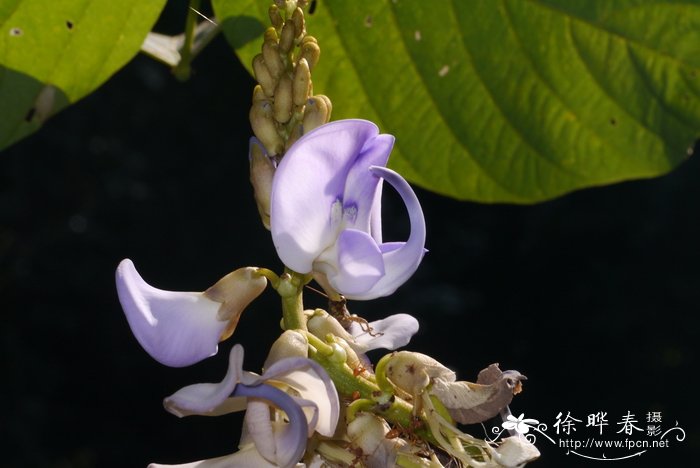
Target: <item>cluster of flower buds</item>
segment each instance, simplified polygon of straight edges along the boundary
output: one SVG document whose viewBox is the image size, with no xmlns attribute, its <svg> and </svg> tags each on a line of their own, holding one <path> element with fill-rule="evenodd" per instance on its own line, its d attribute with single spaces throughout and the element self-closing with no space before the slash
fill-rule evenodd
<svg viewBox="0 0 700 468">
<path fill-rule="evenodd" d="M 322 95 L 314 96 L 312 90 L 311 72 L 319 61 L 320 48 L 315 37 L 306 34 L 304 14 L 302 8 L 306 5 L 306 1 L 285 1 L 281 0 L 269 7 L 269 16 L 272 25 L 265 31 L 262 51 L 252 60 L 255 77 L 259 84 L 254 89 L 250 118 L 254 134 L 261 143 L 269 157 L 278 162 L 286 150 L 303 134 L 329 121 L 331 112 L 331 103 L 328 97 Z"/>
<path fill-rule="evenodd" d="M 249 117 L 255 137 L 251 139 L 249 156 L 250 164 L 250 179 L 253 186 L 256 203 L 264 226 L 270 230 L 270 192 L 275 169 L 285 152 L 304 134 L 330 121 L 332 107 L 330 99 L 323 95 L 313 95 L 311 72 L 319 61 L 320 48 L 315 37 L 307 34 L 303 10 L 307 0 L 276 0 L 269 8 L 270 27 L 265 31 L 262 51 L 253 59 L 253 71 L 258 84 L 254 89 L 252 106 Z"/>
</svg>

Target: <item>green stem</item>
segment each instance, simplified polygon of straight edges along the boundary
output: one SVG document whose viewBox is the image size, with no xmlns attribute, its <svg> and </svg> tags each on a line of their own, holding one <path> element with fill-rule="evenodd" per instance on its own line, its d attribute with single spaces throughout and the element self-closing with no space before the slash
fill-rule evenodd
<svg viewBox="0 0 700 468">
<path fill-rule="evenodd" d="M 327 372 L 334 383 L 339 394 L 344 398 L 351 399 L 359 397 L 377 402 L 375 406 L 375 412 L 393 424 L 397 424 L 407 429 L 414 427 L 413 405 L 394 395 L 393 401 L 386 409 L 381 401 L 392 395 L 382 392 L 376 384 L 360 376 L 354 375 L 353 370 L 345 363 L 339 363 L 329 356 L 310 348 L 309 357 L 320 364 Z M 426 428 L 419 428 L 414 431 L 429 442 L 438 445 L 436 440 L 430 431 Z M 313 339 L 309 339 L 310 345 L 314 344 Z"/>
<path fill-rule="evenodd" d="M 190 0 L 185 26 L 185 34 L 184 43 L 181 50 L 181 57 L 180 61 L 173 71 L 176 78 L 181 81 L 185 81 L 189 79 L 191 75 L 192 47 L 196 25 L 197 13 L 194 11 L 200 9 L 201 0 Z"/>
<path fill-rule="evenodd" d="M 276 289 L 281 297 L 282 301 L 283 321 L 283 326 L 285 330 L 307 330 L 306 318 L 303 312 L 303 302 L 302 293 L 304 285 L 310 281 L 310 276 L 301 274 L 287 270 L 279 279 Z"/>
<path fill-rule="evenodd" d="M 261 276 L 267 278 L 271 286 L 276 290 L 278 289 L 280 282 L 280 277 L 274 272 L 266 268 L 258 267 L 256 271 Z"/>
</svg>

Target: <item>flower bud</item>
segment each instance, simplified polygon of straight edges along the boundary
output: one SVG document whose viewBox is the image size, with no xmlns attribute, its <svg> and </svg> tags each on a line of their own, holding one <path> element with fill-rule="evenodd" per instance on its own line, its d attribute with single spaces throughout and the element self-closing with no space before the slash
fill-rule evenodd
<svg viewBox="0 0 700 468">
<path fill-rule="evenodd" d="M 398 451 L 408 443 L 400 438 L 387 438 L 390 429 L 387 423 L 381 418 L 373 414 L 365 412 L 361 412 L 348 424 L 347 432 L 351 445 L 361 450 L 366 465 L 371 467 L 396 466 L 396 459 Z"/>
<path fill-rule="evenodd" d="M 308 320 L 307 325 L 309 331 L 320 339 L 325 341 L 327 335 L 332 335 L 343 339 L 347 341 L 353 341 L 352 335 L 344 329 L 340 323 L 335 318 L 331 316 L 325 311 L 317 309 L 313 317 Z"/>
<path fill-rule="evenodd" d="M 309 66 L 307 60 L 303 58 L 300 58 L 295 68 L 293 86 L 293 101 L 296 106 L 302 106 L 308 100 L 311 87 L 311 76 Z"/>
<path fill-rule="evenodd" d="M 279 79 L 280 76 L 285 68 L 280 55 L 279 48 L 279 43 L 267 40 L 263 43 L 262 50 L 265 65 L 274 79 Z"/>
<path fill-rule="evenodd" d="M 279 37 L 277 31 L 274 27 L 270 27 L 266 29 L 266 30 L 263 38 L 264 42 L 277 43 L 279 42 Z"/>
<path fill-rule="evenodd" d="M 299 123 L 293 127 L 285 144 L 285 150 L 289 149 L 303 134 L 303 124 Z"/>
<path fill-rule="evenodd" d="M 305 33 L 305 23 L 304 16 L 303 12 L 301 8 L 297 7 L 294 12 L 292 16 L 292 22 L 294 26 L 295 38 L 298 42 L 302 36 L 303 37 Z"/>
<path fill-rule="evenodd" d="M 292 86 L 292 79 L 285 73 L 280 78 L 275 92 L 274 107 L 274 118 L 280 123 L 284 124 L 291 118 L 293 105 Z"/>
<path fill-rule="evenodd" d="M 308 99 L 304 113 L 303 122 L 304 132 L 307 133 L 313 129 L 318 127 L 330 121 L 331 107 L 329 106 L 330 100 L 321 94 Z"/>
<path fill-rule="evenodd" d="M 451 381 L 455 381 L 455 376 L 454 372 L 450 370 L 434 359 L 427 355 L 415 352 L 403 351 L 393 353 L 386 367 L 386 375 L 395 386 L 411 394 L 416 394 L 427 388 L 432 378 L 439 378 Z"/>
<path fill-rule="evenodd" d="M 301 56 L 307 60 L 310 70 L 312 70 L 319 61 L 320 53 L 320 48 L 315 39 L 311 36 L 305 36 L 302 42 L 301 47 Z M 313 40 L 306 40 L 310 38 Z"/>
<path fill-rule="evenodd" d="M 229 321 L 228 325 L 221 335 L 220 342 L 231 336 L 236 327 L 242 312 L 250 303 L 262 293 L 267 284 L 267 279 L 257 273 L 257 268 L 251 267 L 239 268 L 225 276 L 203 293 L 205 297 L 216 302 L 222 302 L 217 314 L 217 319 L 221 321 Z"/>
<path fill-rule="evenodd" d="M 275 170 L 275 166 L 259 142 L 253 138 L 250 142 L 249 158 L 250 162 L 250 180 L 254 190 L 254 197 L 263 224 L 269 231 L 270 227 L 270 199 L 272 182 Z"/>
<path fill-rule="evenodd" d="M 291 50 L 294 44 L 295 34 L 295 30 L 293 22 L 286 22 L 282 28 L 280 36 L 280 40 L 279 45 L 281 51 L 286 54 Z"/>
<path fill-rule="evenodd" d="M 255 135 L 264 146 L 269 156 L 272 157 L 281 153 L 284 147 L 284 143 L 281 137 L 277 131 L 275 123 L 272 117 L 273 111 L 273 107 L 269 100 L 262 100 L 253 103 L 249 115 L 251 126 Z"/>
<path fill-rule="evenodd" d="M 308 341 L 305 335 L 295 330 L 286 330 L 272 345 L 262 369 L 267 369 L 273 364 L 283 359 L 292 357 L 293 358 L 299 357 L 304 358 L 308 358 Z"/>
<path fill-rule="evenodd" d="M 269 97 L 274 96 L 274 91 L 277 84 L 277 81 L 271 74 L 265 63 L 264 58 L 262 54 L 257 54 L 253 60 L 253 68 L 256 80 L 260 83 L 265 94 Z"/>
<path fill-rule="evenodd" d="M 267 97 L 264 92 L 262 86 L 259 84 L 254 87 L 252 102 L 258 102 L 266 99 Z"/>
<path fill-rule="evenodd" d="M 279 11 L 279 7 L 274 4 L 269 7 L 268 12 L 269 18 L 272 25 L 276 28 L 280 28 L 284 22 L 282 17 Z"/>
</svg>

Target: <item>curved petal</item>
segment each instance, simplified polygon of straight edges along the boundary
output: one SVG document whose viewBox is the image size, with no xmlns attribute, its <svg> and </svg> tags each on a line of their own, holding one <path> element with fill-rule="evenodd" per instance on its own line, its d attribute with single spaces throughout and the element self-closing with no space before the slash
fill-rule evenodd
<svg viewBox="0 0 700 468">
<path fill-rule="evenodd" d="M 307 358 L 287 358 L 274 363 L 261 375 L 261 380 L 282 382 L 297 391 L 302 399 L 313 401 L 318 406 L 318 422 L 314 429 L 321 434 L 329 437 L 334 434 L 339 416 L 340 406 L 337 392 L 333 383 L 325 370 L 317 363 Z"/>
<path fill-rule="evenodd" d="M 246 438 L 252 441 L 263 458 L 273 463 L 277 463 L 277 447 L 271 414 L 272 409 L 266 401 L 258 398 L 247 398 L 239 393 L 239 397 L 245 398 L 248 403 L 244 421 L 247 433 Z M 258 389 L 252 386 L 249 390 Z M 245 391 L 245 386 L 240 388 Z"/>
<path fill-rule="evenodd" d="M 176 292 L 160 290 L 147 284 L 137 272 L 132 261 L 125 258 L 119 265 L 116 271 L 116 282 L 119 299 L 133 334 L 144 349 L 155 359 L 162 364 L 173 367 L 182 367 L 190 365 L 216 354 L 220 337 L 229 322 L 216 319 L 220 304 L 207 298 L 198 292 Z"/>
<path fill-rule="evenodd" d="M 415 318 L 407 314 L 395 314 L 381 320 L 375 321 L 370 323 L 372 334 L 364 330 L 358 323 L 354 322 L 350 325 L 350 332 L 355 339 L 356 343 L 364 347 L 365 351 L 381 348 L 393 350 L 406 345 L 419 328 L 419 323 Z"/>
<path fill-rule="evenodd" d="M 398 173 L 383 167 L 373 166 L 369 171 L 383 178 L 395 188 L 405 203 L 409 216 L 411 231 L 409 238 L 404 244 L 397 248 L 395 244 L 390 244 L 390 248 L 385 250 L 382 246 L 385 274 L 370 290 L 364 293 L 347 297 L 351 299 L 360 299 L 365 300 L 390 295 L 415 272 L 423 257 L 425 250 L 426 227 L 421 207 L 415 194 L 408 183 Z"/>
<path fill-rule="evenodd" d="M 232 349 L 229 356 L 229 364 L 227 373 L 222 381 L 218 383 L 204 383 L 191 385 L 184 387 L 169 397 L 165 398 L 164 403 L 165 409 L 179 417 L 197 414 L 204 415 L 223 414 L 218 410 L 223 406 L 231 407 L 232 403 L 230 398 L 242 375 L 242 365 L 244 353 L 242 346 L 237 344 Z"/>
<path fill-rule="evenodd" d="M 373 211 L 377 209 L 376 202 L 381 194 L 381 178 L 368 171 L 371 166 L 385 166 L 387 162 L 395 140 L 392 135 L 382 134 L 374 137 L 366 142 L 361 152 L 353 164 L 347 176 L 343 198 L 343 204 L 346 226 L 355 228 L 370 233 L 370 221 L 372 217 Z"/>
<path fill-rule="evenodd" d="M 289 149 L 277 168 L 272 186 L 271 201 L 271 230 L 273 241 L 279 256 L 286 266 L 297 272 L 306 273 L 311 272 L 313 260 L 334 241 L 340 226 L 340 218 L 329 217 L 334 203 L 342 199 L 348 174 L 355 160 L 367 141 L 378 133 L 377 127 L 371 122 L 360 120 L 342 120 L 323 125 L 303 136 Z"/>
<path fill-rule="evenodd" d="M 341 232 L 335 245 L 322 254 L 314 265 L 314 269 L 324 273 L 332 287 L 338 292 L 348 297 L 364 293 L 374 286 L 385 273 L 384 263 L 382 253 L 374 240 L 368 233 L 352 229 L 348 229 Z"/>
<path fill-rule="evenodd" d="M 377 244 L 382 244 L 382 237 L 381 203 L 383 184 L 383 180 L 380 180 L 375 195 L 375 200 L 374 200 L 370 215 L 370 228 L 369 233 L 375 240 Z"/>
<path fill-rule="evenodd" d="M 293 467 L 305 452 L 308 433 L 308 423 L 303 410 L 290 395 L 268 384 L 263 384 L 252 386 L 240 384 L 235 387 L 233 395 L 237 397 L 257 398 L 269 401 L 286 413 L 289 423 L 283 426 L 280 433 L 276 434 L 275 429 L 280 432 L 280 428 L 272 427 L 271 433 L 274 437 L 274 461 L 280 467 Z M 271 449 L 268 431 L 259 432 L 261 428 L 266 427 L 270 423 L 269 416 L 269 411 L 258 411 L 254 409 L 253 419 L 247 422 L 248 431 L 253 440 L 258 451 L 264 450 L 270 457 Z M 250 401 L 249 410 L 258 406 L 259 402 Z"/>
</svg>

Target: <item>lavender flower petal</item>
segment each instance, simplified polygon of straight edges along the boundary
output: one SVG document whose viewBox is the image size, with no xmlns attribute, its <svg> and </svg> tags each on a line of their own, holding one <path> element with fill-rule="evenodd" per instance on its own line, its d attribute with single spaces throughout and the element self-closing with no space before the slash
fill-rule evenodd
<svg viewBox="0 0 700 468">
<path fill-rule="evenodd" d="M 304 136 L 291 147 L 278 167 L 273 182 L 271 201 L 271 230 L 274 244 L 282 261 L 291 269 L 300 273 L 319 273 L 314 277 L 331 292 L 342 294 L 351 299 L 370 299 L 390 294 L 415 271 L 424 254 L 425 225 L 418 201 L 410 187 L 398 174 L 383 167 L 386 163 L 394 142 L 392 135 L 379 135 L 377 126 L 370 122 L 359 120 L 343 120 L 324 125 Z M 408 208 L 412 231 L 407 242 L 382 244 L 381 205 L 382 179 L 386 180 L 396 188 Z"/>
<path fill-rule="evenodd" d="M 319 364 L 306 358 L 287 358 L 274 363 L 261 375 L 261 380 L 282 382 L 295 389 L 299 393 L 300 398 L 314 402 L 318 409 L 318 421 L 315 427 L 316 431 L 325 436 L 329 437 L 334 434 L 339 416 L 340 408 L 337 392 L 333 383 L 327 373 Z"/>
<path fill-rule="evenodd" d="M 341 218 L 328 220 L 332 207 L 343 195 L 348 173 L 366 141 L 376 133 L 376 126 L 367 121 L 355 120 L 346 120 L 324 125 L 305 135 L 289 149 L 277 168 L 273 182 L 271 200 L 271 230 L 274 243 L 280 257 L 287 267 L 299 272 L 310 272 L 315 258 L 336 239 Z M 338 213 L 342 216 L 342 206 Z"/>
<path fill-rule="evenodd" d="M 341 232 L 335 245 L 322 254 L 314 265 L 315 269 L 325 274 L 332 287 L 349 297 L 362 294 L 372 288 L 385 273 L 385 268 L 381 250 L 377 245 L 374 239 L 367 233 L 353 229 L 347 229 Z"/>
<path fill-rule="evenodd" d="M 370 170 L 375 174 L 382 177 L 394 187 L 402 198 L 409 214 L 411 229 L 409 238 L 403 245 L 391 244 L 382 244 L 383 258 L 386 272 L 368 292 L 355 296 L 347 295 L 352 299 L 371 299 L 390 295 L 415 272 L 423 257 L 426 233 L 425 223 L 421 207 L 415 194 L 408 183 L 394 171 L 383 167 L 374 166 Z"/>
<path fill-rule="evenodd" d="M 380 320 L 369 323 L 373 334 L 366 331 L 357 323 L 352 323 L 349 330 L 358 345 L 362 346 L 363 351 L 369 351 L 375 349 L 382 348 L 390 350 L 394 350 L 406 345 L 419 328 L 419 323 L 415 318 L 407 314 L 395 314 Z"/>
<path fill-rule="evenodd" d="M 305 452 L 309 429 L 306 417 L 303 410 L 290 395 L 268 384 L 262 384 L 251 386 L 240 384 L 235 387 L 233 396 L 238 397 L 255 398 L 269 401 L 286 413 L 290 423 L 282 429 L 282 433 L 274 437 L 274 460 L 268 460 L 274 462 L 281 467 L 293 467 L 301 458 Z M 248 431 L 257 431 L 270 423 L 269 414 L 260 411 L 260 418 L 248 423 Z M 261 449 L 262 443 L 257 443 L 256 434 L 251 433 L 252 437 L 256 444 L 256 448 L 263 454 L 264 449 L 269 455 L 271 447 L 267 446 Z M 251 411 L 251 402 L 247 411 Z"/>
<path fill-rule="evenodd" d="M 228 399 L 234 391 L 243 374 L 242 367 L 244 353 L 242 345 L 235 345 L 230 352 L 228 370 L 223 380 L 218 383 L 203 383 L 186 386 L 164 400 L 165 409 L 179 417 L 197 414 L 203 414 L 207 415 L 222 414 L 221 407 L 225 406 L 229 409 L 235 409 L 241 407 Z"/>
<path fill-rule="evenodd" d="M 220 337 L 228 322 L 217 320 L 217 313 L 221 304 L 207 298 L 198 292 L 176 292 L 161 290 L 148 285 L 137 272 L 132 261 L 126 258 L 119 265 L 116 272 L 116 282 L 119 299 L 127 319 L 134 335 L 143 348 L 155 359 L 162 364 L 173 367 L 182 367 L 190 365 L 216 354 Z"/>
</svg>

